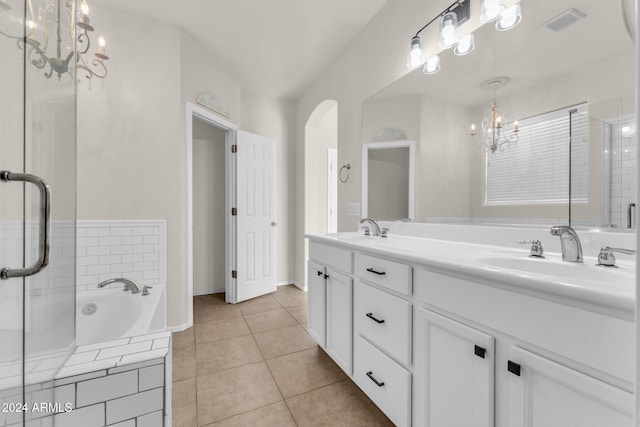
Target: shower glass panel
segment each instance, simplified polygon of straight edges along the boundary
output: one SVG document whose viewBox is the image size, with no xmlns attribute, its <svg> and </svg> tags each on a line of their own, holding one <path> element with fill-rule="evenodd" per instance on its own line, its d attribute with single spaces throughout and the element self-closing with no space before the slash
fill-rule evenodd
<svg viewBox="0 0 640 427">
<path fill-rule="evenodd" d="M 23 111 L 24 105 L 24 52 L 16 48 L 16 41 L 0 36 L 0 54 L 3 64 L 0 68 L 0 143 L 0 169 L 23 171 L 24 153 Z M 7 280 L 0 280 L 0 402 L 15 404 L 23 401 L 23 371 L 24 361 L 22 349 L 23 337 L 23 278 L 15 278 Z M 24 246 L 23 229 L 24 205 L 21 185 L 0 182 L 0 268 L 9 267 L 22 267 L 24 262 L 23 255 Z M 23 27 L 24 4 L 16 4 L 10 10 L 0 10 L 0 31 L 21 35 L 24 31 Z M 0 426 L 9 425 L 23 421 L 21 412 L 0 412 Z"/>
<path fill-rule="evenodd" d="M 48 412 L 32 411 L 33 405 L 53 403 L 52 389 L 43 388 L 41 384 L 53 379 L 75 347 L 75 322 L 76 122 L 76 91 L 74 25 L 70 20 L 76 9 L 75 1 L 32 0 L 28 1 L 0 1 L 0 46 L 2 61 L 0 128 L 3 134 L 0 144 L 0 170 L 36 175 L 49 185 L 51 194 L 50 229 L 50 253 L 48 265 L 36 275 L 0 281 L 1 333 L 0 360 L 5 369 L 0 368 L 0 392 L 26 404 L 28 410 L 14 415 L 0 413 L 0 425 L 4 425 L 2 415 L 14 418 L 6 420 L 9 425 L 47 416 Z M 0 245 L 1 251 L 0 268 L 21 268 L 33 265 L 39 259 L 41 248 L 41 193 L 35 185 L 16 182 L 0 182 Z M 50 67 L 34 49 L 11 37 L 23 38 L 25 34 L 47 52 L 47 57 L 72 58 L 67 72 L 49 74 Z"/>
</svg>

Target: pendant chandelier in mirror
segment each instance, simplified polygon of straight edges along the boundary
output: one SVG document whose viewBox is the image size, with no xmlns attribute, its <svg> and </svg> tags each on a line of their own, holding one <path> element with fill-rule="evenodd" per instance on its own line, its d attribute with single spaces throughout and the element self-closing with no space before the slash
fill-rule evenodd
<svg viewBox="0 0 640 427">
<path fill-rule="evenodd" d="M 497 151 L 503 152 L 510 144 L 517 143 L 519 139 L 518 131 L 519 133 L 518 121 L 508 122 L 503 112 L 499 110 L 495 95 L 495 91 L 509 83 L 510 78 L 506 76 L 502 76 L 488 79 L 480 85 L 484 89 L 494 91 L 494 99 L 487 110 L 485 110 L 482 121 L 482 130 L 481 143 L 487 152 L 495 153 Z M 471 128 L 470 135 L 477 136 L 475 124 L 471 124 Z"/>
</svg>

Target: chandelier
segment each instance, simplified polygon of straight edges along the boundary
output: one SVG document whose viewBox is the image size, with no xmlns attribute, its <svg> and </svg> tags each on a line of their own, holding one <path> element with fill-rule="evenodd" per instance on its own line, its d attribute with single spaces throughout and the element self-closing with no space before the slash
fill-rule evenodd
<svg viewBox="0 0 640 427">
<path fill-rule="evenodd" d="M 71 62 L 74 56 L 74 43 L 75 45 L 75 68 L 84 71 L 87 79 L 107 77 L 108 71 L 105 63 L 109 58 L 106 54 L 104 36 L 98 37 L 98 49 L 93 58 L 88 57 L 91 46 L 90 33 L 95 30 L 89 19 L 89 7 L 86 0 L 82 0 L 79 14 L 76 9 L 76 0 L 45 0 L 35 11 L 31 0 L 27 0 L 27 18 L 24 36 L 15 36 L 5 33 L 0 28 L 0 34 L 15 40 L 20 48 L 25 48 L 28 61 L 38 69 L 45 69 L 44 77 L 51 78 L 55 72 L 59 81 L 66 72 L 72 75 Z M 3 1 L 4 9 L 9 7 Z"/>
<path fill-rule="evenodd" d="M 482 138 L 481 143 L 487 152 L 495 153 L 497 151 L 504 151 L 510 144 L 518 142 L 519 138 L 518 134 L 519 130 L 517 120 L 512 123 L 508 122 L 503 113 L 499 110 L 495 96 L 495 90 L 504 86 L 510 81 L 510 77 L 502 76 L 487 80 L 481 84 L 481 88 L 494 91 L 494 100 L 489 107 L 484 113 L 482 121 Z M 477 135 L 475 124 L 471 124 L 471 128 L 470 135 L 475 136 Z"/>
</svg>

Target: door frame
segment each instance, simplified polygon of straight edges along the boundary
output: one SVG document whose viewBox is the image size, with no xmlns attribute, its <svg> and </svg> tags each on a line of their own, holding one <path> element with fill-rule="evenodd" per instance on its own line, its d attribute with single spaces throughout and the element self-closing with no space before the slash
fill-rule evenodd
<svg viewBox="0 0 640 427">
<path fill-rule="evenodd" d="M 411 140 L 396 140 L 376 143 L 366 143 L 362 145 L 362 196 L 361 217 L 366 218 L 368 214 L 368 155 L 370 150 L 379 150 L 401 148 L 409 148 L 409 154 L 408 203 L 408 218 L 415 221 L 415 141 Z"/>
<path fill-rule="evenodd" d="M 327 232 L 332 233 L 337 232 L 337 169 L 338 165 L 337 160 L 337 149 L 333 148 L 328 148 L 327 177 Z"/>
<path fill-rule="evenodd" d="M 193 325 L 194 321 L 193 310 L 193 190 L 193 119 L 197 118 L 225 131 L 225 207 L 226 217 L 225 236 L 226 258 L 225 263 L 226 267 L 225 278 L 225 297 L 227 302 L 235 302 L 235 289 L 231 273 L 236 263 L 235 223 L 231 215 L 231 208 L 235 202 L 235 190 L 236 186 L 235 177 L 235 163 L 231 153 L 232 144 L 235 144 L 238 126 L 232 122 L 219 116 L 211 111 L 190 102 L 186 102 L 186 155 L 187 177 L 187 285 L 188 309 L 188 327 Z"/>
</svg>

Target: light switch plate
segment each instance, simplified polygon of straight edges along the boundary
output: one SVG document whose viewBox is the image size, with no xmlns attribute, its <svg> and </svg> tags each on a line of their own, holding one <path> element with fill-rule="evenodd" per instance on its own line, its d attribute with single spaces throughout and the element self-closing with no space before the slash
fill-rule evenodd
<svg viewBox="0 0 640 427">
<path fill-rule="evenodd" d="M 358 202 L 349 202 L 351 203 L 347 203 L 347 215 L 352 216 L 360 216 L 360 203 Z"/>
</svg>

